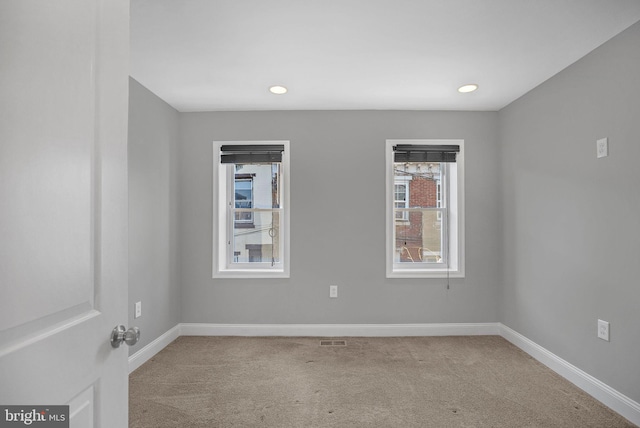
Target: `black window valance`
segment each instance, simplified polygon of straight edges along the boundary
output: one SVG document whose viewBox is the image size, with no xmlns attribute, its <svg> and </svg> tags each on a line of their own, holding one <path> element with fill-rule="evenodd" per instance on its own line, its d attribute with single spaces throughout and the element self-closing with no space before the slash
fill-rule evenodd
<svg viewBox="0 0 640 428">
<path fill-rule="evenodd" d="M 394 162 L 456 162 L 456 154 L 461 151 L 459 145 L 423 145 L 399 144 L 393 147 L 394 153 Z"/>
<path fill-rule="evenodd" d="M 221 145 L 221 163 L 248 164 L 282 162 L 282 153 L 284 150 L 284 145 Z"/>
</svg>

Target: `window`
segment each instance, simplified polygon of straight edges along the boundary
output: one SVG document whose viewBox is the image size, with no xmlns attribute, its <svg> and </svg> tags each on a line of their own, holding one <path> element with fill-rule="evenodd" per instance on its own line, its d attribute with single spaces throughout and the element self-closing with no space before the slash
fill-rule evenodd
<svg viewBox="0 0 640 428">
<path fill-rule="evenodd" d="M 387 140 L 387 277 L 464 277 L 464 142 L 460 140 Z"/>
<path fill-rule="evenodd" d="M 250 142 L 214 142 L 214 181 L 213 276 L 245 278 L 289 277 L 288 255 L 289 251 L 289 141 L 284 141 Z"/>
<path fill-rule="evenodd" d="M 240 208 L 249 209 L 253 208 L 253 176 L 256 174 L 239 174 L 235 173 L 235 187 L 234 191 L 235 199 L 235 208 Z M 245 211 L 243 212 L 236 212 L 235 217 L 235 228 L 239 228 L 254 227 L 253 222 L 253 212 L 249 211 Z"/>
<path fill-rule="evenodd" d="M 408 208 L 409 194 L 409 189 L 408 180 L 410 180 L 410 177 L 395 177 L 394 182 L 394 207 L 402 209 L 403 208 Z M 408 212 L 400 210 L 397 210 L 395 214 L 397 220 L 409 221 Z"/>
</svg>

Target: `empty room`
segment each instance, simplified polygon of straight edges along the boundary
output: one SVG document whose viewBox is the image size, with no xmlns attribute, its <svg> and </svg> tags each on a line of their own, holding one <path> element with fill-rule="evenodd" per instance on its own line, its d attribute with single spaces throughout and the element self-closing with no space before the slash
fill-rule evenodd
<svg viewBox="0 0 640 428">
<path fill-rule="evenodd" d="M 326 0 L 62 0 L 55 2 L 3 0 L 0 7 L 0 100 L 0 426 L 133 427 L 640 427 L 640 190 L 640 12 L 639 0 Z"/>
</svg>

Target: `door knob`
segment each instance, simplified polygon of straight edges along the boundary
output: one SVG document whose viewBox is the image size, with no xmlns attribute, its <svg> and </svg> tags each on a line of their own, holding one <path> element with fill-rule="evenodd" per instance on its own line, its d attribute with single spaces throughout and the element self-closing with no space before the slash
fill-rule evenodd
<svg viewBox="0 0 640 428">
<path fill-rule="evenodd" d="M 127 330 L 124 325 L 119 325 L 114 328 L 111 335 L 111 344 L 113 348 L 118 348 L 123 341 L 130 346 L 135 345 L 139 341 L 140 335 L 140 329 L 137 327 L 132 327 Z"/>
</svg>

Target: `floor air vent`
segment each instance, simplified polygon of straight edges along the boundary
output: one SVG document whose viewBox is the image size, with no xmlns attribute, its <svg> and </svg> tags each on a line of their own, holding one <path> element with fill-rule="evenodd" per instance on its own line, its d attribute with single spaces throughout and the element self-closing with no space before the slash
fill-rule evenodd
<svg viewBox="0 0 640 428">
<path fill-rule="evenodd" d="M 344 340 L 321 340 L 320 342 L 320 346 L 346 346 L 346 341 Z"/>
</svg>

